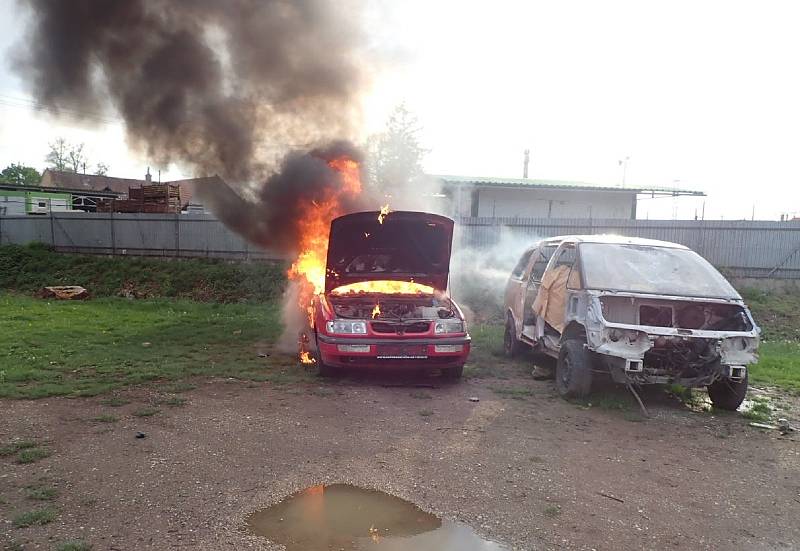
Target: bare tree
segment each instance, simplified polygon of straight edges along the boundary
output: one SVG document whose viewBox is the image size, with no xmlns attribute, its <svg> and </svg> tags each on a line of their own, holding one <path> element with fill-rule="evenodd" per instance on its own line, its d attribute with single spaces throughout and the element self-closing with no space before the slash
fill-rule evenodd
<svg viewBox="0 0 800 551">
<path fill-rule="evenodd" d="M 48 167 L 60 171 L 65 171 L 78 173 L 85 172 L 89 160 L 84 151 L 85 143 L 71 143 L 62 137 L 60 137 L 49 144 L 49 151 L 45 158 Z M 109 167 L 104 163 L 98 163 L 95 174 L 105 175 Z"/>
<path fill-rule="evenodd" d="M 65 171 L 68 167 L 68 151 L 70 146 L 63 137 L 59 137 L 54 141 L 48 144 L 49 151 L 45 158 L 48 167 L 60 171 Z"/>
<path fill-rule="evenodd" d="M 74 144 L 69 148 L 68 153 L 69 164 L 72 171 L 76 173 L 80 172 L 82 167 L 85 170 L 87 159 L 83 151 L 84 147 L 83 143 L 78 144 Z"/>
</svg>

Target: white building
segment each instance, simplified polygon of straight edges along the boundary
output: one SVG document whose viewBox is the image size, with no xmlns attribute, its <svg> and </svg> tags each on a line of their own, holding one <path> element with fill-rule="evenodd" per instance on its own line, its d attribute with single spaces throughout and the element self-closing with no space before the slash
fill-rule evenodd
<svg viewBox="0 0 800 551">
<path fill-rule="evenodd" d="M 433 176 L 440 181 L 444 193 L 453 200 L 453 216 L 492 218 L 583 218 L 606 219 L 635 219 L 638 196 L 704 196 L 703 192 L 669 188 L 651 187 L 647 188 L 615 187 L 601 186 L 578 182 L 530 179 L 454 176 Z"/>
</svg>

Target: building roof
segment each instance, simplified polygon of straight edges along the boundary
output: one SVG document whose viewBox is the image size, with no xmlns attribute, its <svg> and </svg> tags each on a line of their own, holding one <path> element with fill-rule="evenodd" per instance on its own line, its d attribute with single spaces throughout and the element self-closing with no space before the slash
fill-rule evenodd
<svg viewBox="0 0 800 551">
<path fill-rule="evenodd" d="M 677 196 L 681 195 L 704 196 L 705 192 L 669 187 L 650 186 L 646 187 L 637 187 L 606 186 L 582 182 L 555 180 L 519 178 L 508 178 L 444 175 L 431 175 L 435 178 L 447 184 L 481 187 L 517 188 L 558 189 L 565 190 L 618 192 L 644 194 L 669 195 Z"/>
<path fill-rule="evenodd" d="M 25 192 L 65 193 L 90 195 L 97 197 L 103 197 L 114 198 L 118 197 L 119 193 L 112 191 L 97 190 L 89 188 L 78 189 L 53 186 L 42 186 L 24 185 L 0 183 L 0 189 L 5 190 Z"/>
<path fill-rule="evenodd" d="M 97 190 L 109 190 L 119 194 L 128 194 L 129 188 L 138 188 L 144 185 L 151 185 L 157 182 L 140 179 L 122 178 L 100 175 L 84 174 L 50 169 L 46 169 L 42 176 L 42 185 L 46 187 L 52 187 L 69 188 L 76 191 Z M 176 185 L 180 187 L 182 207 L 188 205 L 194 195 L 197 183 L 221 180 L 218 176 L 211 177 L 196 178 L 159 182 L 163 184 Z"/>
</svg>

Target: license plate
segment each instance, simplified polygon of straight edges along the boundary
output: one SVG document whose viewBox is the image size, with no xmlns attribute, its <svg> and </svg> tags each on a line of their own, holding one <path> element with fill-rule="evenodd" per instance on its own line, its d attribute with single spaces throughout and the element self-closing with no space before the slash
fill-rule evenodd
<svg viewBox="0 0 800 551">
<path fill-rule="evenodd" d="M 379 345 L 377 348 L 377 358 L 384 359 L 427 359 L 427 345 Z"/>
</svg>

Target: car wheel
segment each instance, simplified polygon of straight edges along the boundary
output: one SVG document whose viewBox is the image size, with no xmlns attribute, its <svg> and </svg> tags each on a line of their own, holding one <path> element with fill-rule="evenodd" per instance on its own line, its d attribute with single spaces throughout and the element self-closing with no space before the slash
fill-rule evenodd
<svg viewBox="0 0 800 551">
<path fill-rule="evenodd" d="M 748 386 L 748 376 L 745 372 L 745 377 L 740 381 L 733 381 L 727 378 L 719 379 L 707 387 L 708 393 L 713 406 L 718 409 L 733 411 L 737 410 L 745 398 Z"/>
<path fill-rule="evenodd" d="M 463 365 L 459 365 L 459 366 L 447 368 L 442 369 L 441 372 L 442 376 L 447 379 L 456 380 L 461 378 L 463 374 Z"/>
<path fill-rule="evenodd" d="M 318 346 L 314 355 L 317 376 L 324 377 L 332 377 L 338 375 L 338 370 L 334 367 L 324 363 L 323 361 Z"/>
<path fill-rule="evenodd" d="M 556 387 L 561 396 L 567 398 L 582 398 L 590 394 L 592 379 L 592 357 L 584 341 L 576 339 L 568 339 L 562 343 L 556 368 Z"/>
<path fill-rule="evenodd" d="M 515 323 L 511 315 L 509 314 L 506 321 L 504 336 L 504 351 L 507 357 L 512 358 L 518 356 L 522 348 L 522 343 L 517 339 Z"/>
</svg>

